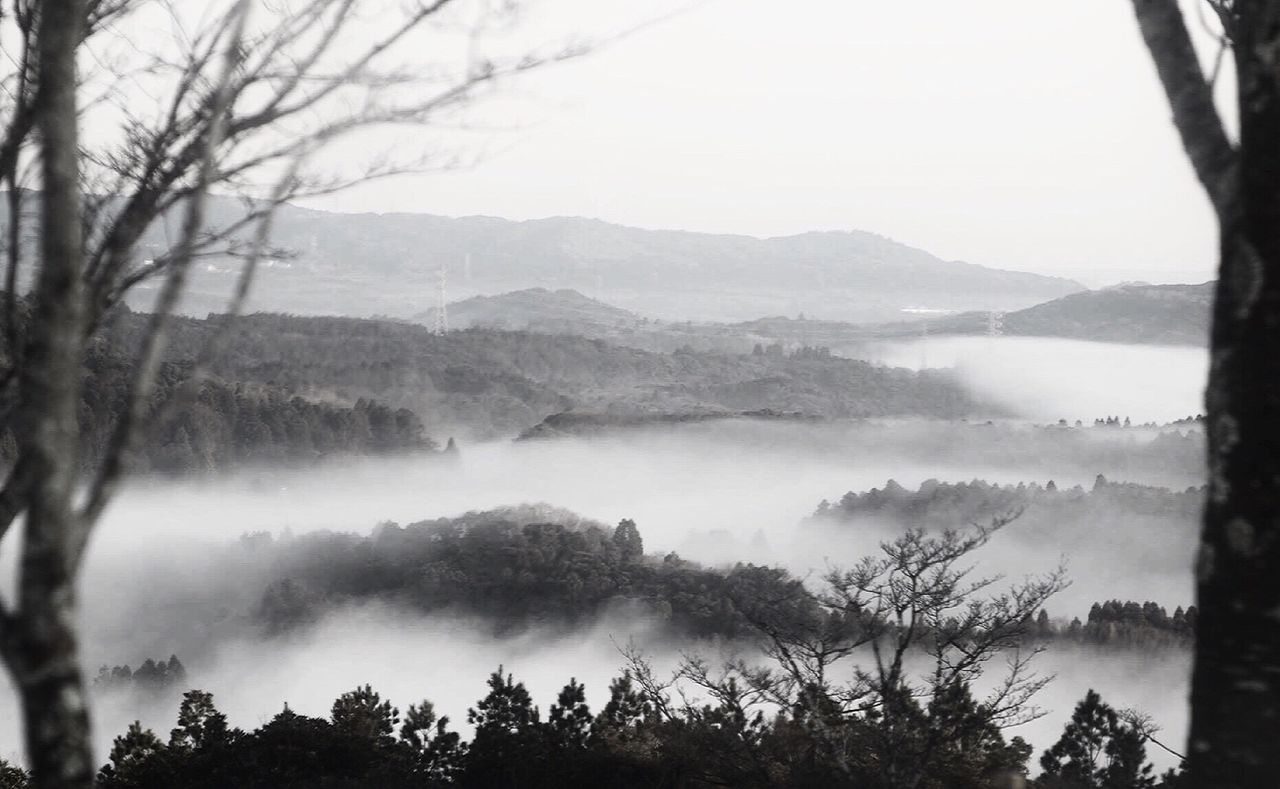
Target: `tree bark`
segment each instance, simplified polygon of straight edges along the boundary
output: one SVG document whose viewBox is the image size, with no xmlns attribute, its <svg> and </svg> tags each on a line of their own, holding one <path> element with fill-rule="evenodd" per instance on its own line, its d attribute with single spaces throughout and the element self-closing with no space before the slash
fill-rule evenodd
<svg viewBox="0 0 1280 789">
<path fill-rule="evenodd" d="M 1280 775 L 1280 570 L 1280 0 L 1236 0 L 1233 33 L 1239 88 L 1240 134 L 1238 166 L 1225 207 L 1221 209 L 1221 265 L 1213 314 L 1210 375 L 1207 391 L 1209 490 L 1197 567 L 1198 627 L 1193 675 L 1189 766 L 1193 787 L 1274 787 Z"/>
<path fill-rule="evenodd" d="M 1211 363 L 1206 396 L 1209 486 L 1196 569 L 1198 617 L 1192 688 L 1188 766 L 1192 786 L 1217 789 L 1275 786 L 1280 774 L 1280 550 L 1280 0 L 1238 0 L 1214 3 L 1233 46 L 1237 73 L 1240 140 L 1234 149 L 1227 141 L 1176 0 L 1133 0 L 1140 28 L 1153 57 L 1187 154 L 1217 213 L 1220 226 L 1220 265 L 1210 337 Z"/>
<path fill-rule="evenodd" d="M 30 338 L 20 371 L 19 454 L 30 476 L 17 605 L 4 630 L 4 656 L 12 671 L 22 704 L 27 753 L 35 786 L 44 789 L 86 789 L 92 786 L 94 773 L 85 690 L 77 652 L 74 572 L 67 545 L 81 526 L 74 509 L 75 462 L 79 452 L 77 409 L 80 393 L 84 319 L 80 209 L 76 55 L 86 14 L 85 0 L 63 0 L 40 3 L 37 38 L 39 87 L 36 96 L 41 172 L 40 264 Z"/>
</svg>

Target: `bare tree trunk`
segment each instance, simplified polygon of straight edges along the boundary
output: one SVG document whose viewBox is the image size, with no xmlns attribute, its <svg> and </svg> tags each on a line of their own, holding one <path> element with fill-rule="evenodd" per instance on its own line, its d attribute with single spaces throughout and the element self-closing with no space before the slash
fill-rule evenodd
<svg viewBox="0 0 1280 789">
<path fill-rule="evenodd" d="M 1205 787 L 1273 787 L 1280 778 L 1280 566 L 1280 59 L 1280 3 L 1275 0 L 1236 0 L 1233 35 L 1238 77 L 1241 132 L 1235 194 L 1220 213 L 1222 262 L 1213 315 L 1211 372 L 1207 392 L 1210 485 L 1197 570 L 1199 616 L 1192 690 L 1190 768 L 1195 786 Z"/>
<path fill-rule="evenodd" d="M 91 788 L 94 774 L 84 685 L 76 647 L 74 563 L 68 547 L 80 526 L 74 507 L 75 465 L 79 448 L 77 420 L 83 345 L 83 263 L 80 212 L 76 55 L 85 18 L 84 0 L 66 0 L 40 4 L 38 36 L 39 91 L 37 95 L 42 177 L 40 245 L 41 258 L 30 339 L 20 372 L 20 454 L 30 474 L 17 610 L 6 628 L 5 657 L 10 664 L 22 702 L 27 752 L 36 786 L 45 789 Z"/>
<path fill-rule="evenodd" d="M 388 18 L 385 34 L 348 56 L 338 44 L 349 25 L 361 24 L 357 0 L 310 0 L 304 12 L 278 8 L 276 28 L 245 36 L 249 0 L 237 0 L 205 23 L 205 30 L 181 43 L 179 62 L 147 65 L 172 81 L 153 130 L 126 133 L 120 162 L 90 164 L 111 173 L 122 208 L 114 217 L 83 210 L 79 167 L 76 54 L 87 36 L 145 4 L 134 0 L 34 0 L 16 5 L 4 22 L 15 19 L 24 45 L 16 85 L 0 70 L 0 80 L 17 92 L 12 117 L 0 134 L 0 184 L 18 192 L 17 163 L 30 148 L 33 128 L 41 166 L 38 274 L 22 354 L 9 349 L 8 368 L 0 376 L 0 394 L 18 388 L 12 423 L 18 443 L 17 463 L 0 486 L 0 539 L 20 514 L 26 517 L 16 603 L 0 599 L 0 653 L 21 698 L 27 751 L 36 786 L 46 789 L 90 789 L 94 776 L 86 695 L 77 652 L 75 580 L 91 528 L 113 495 L 151 398 L 153 374 L 163 355 L 167 316 L 183 292 L 187 267 L 195 254 L 234 251 L 238 232 L 257 225 L 257 232 L 231 308 L 238 311 L 268 239 L 271 211 L 292 197 L 323 194 L 409 166 L 371 166 L 352 178 L 327 179 L 304 174 L 303 165 L 316 151 L 339 137 L 380 124 L 426 124 L 443 112 L 462 106 L 482 84 L 586 52 L 580 47 L 487 63 L 414 100 L 400 101 L 403 87 L 421 88 L 418 75 L 393 68 L 383 56 L 433 21 L 453 0 L 423 0 Z M 82 505 L 77 502 L 76 478 L 80 449 L 77 420 L 83 356 L 101 310 L 139 283 L 157 276 L 167 277 L 131 384 L 129 404 Z M 247 194 L 253 182 L 285 170 L 267 207 L 205 235 L 202 199 L 214 184 Z M 139 267 L 133 253 L 147 228 L 185 201 L 187 212 L 179 245 Z M 10 308 L 0 331 L 7 339 L 18 335 L 12 283 L 17 282 L 18 245 L 14 244 L 5 270 Z M 10 201 L 11 239 L 24 237 Z M 28 52 L 35 52 L 35 67 L 28 82 Z M 86 224 L 96 242 L 85 249 Z M 210 75 L 223 51 L 221 74 Z"/>
<path fill-rule="evenodd" d="M 1196 572 L 1199 610 L 1191 698 L 1191 724 L 1188 765 L 1193 787 L 1273 787 L 1280 778 L 1280 554 L 1280 0 L 1211 0 L 1236 55 L 1241 139 L 1234 150 L 1226 138 L 1176 0 L 1133 0 L 1139 25 L 1154 60 L 1187 154 L 1215 209 L 1220 223 L 1221 263 L 1213 313 L 1210 374 L 1206 393 L 1209 487 Z"/>
</svg>

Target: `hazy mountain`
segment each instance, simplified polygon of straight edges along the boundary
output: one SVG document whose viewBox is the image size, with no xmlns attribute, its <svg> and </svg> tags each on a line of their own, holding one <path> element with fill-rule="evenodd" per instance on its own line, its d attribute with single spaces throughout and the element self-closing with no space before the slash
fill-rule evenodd
<svg viewBox="0 0 1280 789">
<path fill-rule="evenodd" d="M 1164 285 L 1130 284 L 1072 294 L 1026 309 L 1005 314 L 1001 320 L 1003 333 L 1008 335 L 1051 336 L 1113 342 L 1202 345 L 1207 342 L 1214 282 L 1193 285 Z M 969 313 L 936 320 L 929 331 L 940 333 L 977 333 L 989 330 L 988 315 Z"/>
<path fill-rule="evenodd" d="M 772 314 L 805 315 L 843 320 L 892 320 L 911 307 L 957 310 L 1017 309 L 1083 289 L 1073 281 L 940 259 L 924 251 L 867 232 L 817 232 L 770 238 L 631 228 L 591 219 L 561 217 L 518 222 L 489 217 L 450 218 L 421 214 L 342 214 L 285 206 L 276 220 L 274 242 L 296 255 L 265 263 L 252 299 L 255 309 L 315 314 L 415 316 L 439 304 L 438 270 L 447 266 L 447 300 L 533 288 L 570 289 L 652 317 L 670 320 L 744 320 Z M 198 314 L 219 309 L 220 294 L 229 291 L 235 261 L 202 261 L 187 311 Z M 215 200 L 210 212 L 212 225 L 228 221 L 240 208 L 236 201 Z M 141 255 L 152 255 L 164 245 L 164 228 L 154 228 Z M 146 309 L 150 297 L 139 293 L 134 305 Z"/>
<path fill-rule="evenodd" d="M 455 329 L 472 328 L 495 328 L 513 330 L 531 330 L 547 333 L 565 333 L 592 336 L 598 333 L 647 324 L 647 320 L 633 313 L 585 296 L 573 289 L 549 290 L 542 288 L 533 288 L 490 296 L 476 296 L 447 305 L 448 326 Z M 433 326 L 440 310 L 433 308 L 414 317 L 414 321 Z"/>
</svg>

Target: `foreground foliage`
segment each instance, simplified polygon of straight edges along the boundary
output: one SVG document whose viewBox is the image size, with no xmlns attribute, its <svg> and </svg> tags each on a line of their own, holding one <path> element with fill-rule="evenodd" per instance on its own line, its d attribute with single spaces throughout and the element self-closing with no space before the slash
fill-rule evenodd
<svg viewBox="0 0 1280 789">
<path fill-rule="evenodd" d="M 611 682 L 608 701 L 597 714 L 587 705 L 584 685 L 570 679 L 544 717 L 524 685 L 500 667 L 488 677 L 488 693 L 467 712 L 474 737 L 465 742 L 427 700 L 410 706 L 402 713 L 367 684 L 335 699 L 328 718 L 305 717 L 287 707 L 259 728 L 247 732 L 230 726 L 209 693 L 195 689 L 183 694 L 176 725 L 165 739 L 136 722 L 118 737 L 97 779 L 104 789 L 323 787 L 555 787 L 578 786 L 649 787 L 921 787 L 935 789 L 999 786 L 1011 776 L 1026 776 L 1031 747 L 1017 737 L 1007 742 L 963 684 L 927 707 L 904 699 L 909 714 L 892 733 L 883 716 L 868 716 L 844 728 L 843 737 L 863 758 L 843 763 L 828 749 L 813 717 L 798 709 L 778 709 L 769 714 L 742 715 L 742 697 L 727 696 L 675 703 L 628 670 Z M 1042 775 L 1032 784 L 1041 789 L 1174 789 L 1179 779 L 1171 773 L 1157 780 L 1146 757 L 1147 728 L 1111 708 L 1092 690 L 1077 707 L 1060 740 L 1041 755 Z M 885 736 L 922 742 L 941 735 L 945 745 L 919 780 L 885 779 L 874 761 Z M 16 767 L 0 764 L 0 788 L 24 789 L 26 776 Z"/>
</svg>

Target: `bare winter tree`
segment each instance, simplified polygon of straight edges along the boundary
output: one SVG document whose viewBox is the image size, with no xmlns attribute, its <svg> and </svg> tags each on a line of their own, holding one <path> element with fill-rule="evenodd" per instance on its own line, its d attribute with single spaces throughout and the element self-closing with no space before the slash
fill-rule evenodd
<svg viewBox="0 0 1280 789">
<path fill-rule="evenodd" d="M 90 787 L 94 776 L 88 708 L 78 651 L 76 577 L 95 524 L 116 492 L 149 407 L 170 317 L 180 301 L 193 260 L 210 254 L 236 257 L 243 267 L 228 312 L 238 313 L 269 241 L 272 213 L 282 203 L 419 166 L 424 160 L 379 160 L 341 174 L 314 170 L 315 154 L 340 137 L 379 125 L 426 125 L 469 101 L 488 82 L 581 52 L 570 47 L 486 60 L 469 47 L 459 68 L 406 62 L 400 56 L 439 39 L 441 27 L 466 21 L 475 32 L 475 17 L 453 16 L 464 3 L 447 0 L 383 3 L 366 0 L 314 0 L 294 6 L 236 1 L 195 7 L 143 0 L 16 0 L 0 12 L 0 40 L 10 72 L 0 75 L 0 181 L 7 207 L 3 366 L 0 375 L 0 413 L 17 436 L 18 456 L 0 492 L 0 540 L 15 522 L 23 523 L 16 599 L 0 601 L 0 653 L 20 696 L 28 759 L 38 787 Z M 127 406 L 101 464 L 87 482 L 76 473 L 81 447 L 77 419 L 84 355 L 104 319 L 130 289 L 149 280 L 158 280 L 156 303 L 136 360 Z M 147 230 L 173 215 L 181 227 L 169 250 L 140 261 L 137 248 Z M 206 197 L 212 193 L 243 197 L 243 214 L 216 227 L 206 223 Z M 149 31 L 166 27 L 174 33 L 153 47 L 126 34 L 138 20 Z M 105 61 L 102 49 L 121 40 L 142 59 L 120 64 Z M 84 126 L 109 121 L 114 131 L 104 145 L 88 141 Z M 155 100 L 150 113 L 139 108 L 141 96 Z M 494 5 L 500 14 L 511 14 L 515 3 Z M 17 297 L 22 282 L 33 283 L 26 298 Z"/>
<path fill-rule="evenodd" d="M 1191 723 L 1188 762 L 1192 785 L 1200 787 L 1254 787 L 1275 785 L 1280 766 L 1280 610 L 1280 353 L 1280 185 L 1280 0 L 1207 0 L 1220 25 L 1222 51 L 1232 51 L 1238 84 L 1239 142 L 1231 143 L 1213 102 L 1213 77 L 1205 77 L 1177 0 L 1133 0 L 1139 26 L 1173 111 L 1173 120 L 1196 174 L 1207 193 L 1220 225 L 1220 265 L 1211 332 L 1211 367 L 1206 395 L 1209 487 L 1196 572 L 1199 611 L 1191 699 Z"/>
<path fill-rule="evenodd" d="M 874 785 L 907 788 L 938 779 L 947 758 L 975 758 L 991 742 L 977 745 L 973 734 L 1014 726 L 1040 716 L 1031 699 L 1052 678 L 1034 674 L 1030 662 L 1042 649 L 1031 642 L 1035 616 L 1066 583 L 1063 569 L 997 589 L 999 577 L 974 577 L 969 562 L 995 531 L 1012 521 L 1012 515 L 971 531 L 947 530 L 933 535 L 916 529 L 881 545 L 881 551 L 847 570 L 830 570 L 816 594 L 799 582 L 754 584 L 781 571 L 755 567 L 735 574 L 734 605 L 760 635 L 766 664 L 734 659 L 716 671 L 701 657 L 689 657 L 671 682 L 657 682 L 650 667 L 632 650 L 627 653 L 630 671 L 661 716 L 700 720 L 712 712 L 686 700 L 674 705 L 668 690 L 687 682 L 716 703 L 716 732 L 736 723 L 738 745 L 748 758 L 726 754 L 750 769 L 755 730 L 764 725 L 766 709 L 792 711 L 794 723 L 809 731 L 804 741 L 820 747 L 813 759 L 839 766 L 847 778 L 870 780 Z M 973 700 L 968 694 L 984 673 L 991 690 L 984 698 Z M 1004 662 L 1003 671 L 989 671 L 992 661 Z"/>
</svg>

